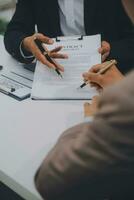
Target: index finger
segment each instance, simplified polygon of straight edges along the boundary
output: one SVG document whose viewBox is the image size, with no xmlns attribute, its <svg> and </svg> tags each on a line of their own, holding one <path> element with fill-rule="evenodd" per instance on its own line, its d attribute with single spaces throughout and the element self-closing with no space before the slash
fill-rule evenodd
<svg viewBox="0 0 134 200">
<path fill-rule="evenodd" d="M 34 33 L 34 40 L 37 39 L 47 44 L 53 44 L 54 43 L 53 39 L 49 38 L 50 37 L 44 36 L 44 35 L 40 33 L 36 33 L 35 35 Z"/>
<path fill-rule="evenodd" d="M 89 69 L 89 72 L 96 73 L 102 68 L 102 64 L 98 64 L 96 65 L 95 65 Z"/>
<path fill-rule="evenodd" d="M 106 66 L 109 62 L 110 61 L 106 61 L 106 62 L 99 64 L 95 65 L 89 69 L 89 72 L 96 73 L 100 71 L 98 70 L 100 70 Z"/>
</svg>

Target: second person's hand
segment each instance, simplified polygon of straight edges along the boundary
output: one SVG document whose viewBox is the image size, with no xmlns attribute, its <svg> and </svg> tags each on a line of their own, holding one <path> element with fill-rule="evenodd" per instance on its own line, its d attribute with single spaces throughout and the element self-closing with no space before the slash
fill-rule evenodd
<svg viewBox="0 0 134 200">
<path fill-rule="evenodd" d="M 119 81 L 124 78 L 124 76 L 118 69 L 114 64 L 109 70 L 108 70 L 103 74 L 98 74 L 99 71 L 104 67 L 105 63 L 101 64 L 99 64 L 92 67 L 88 72 L 83 74 L 84 81 L 89 81 L 89 82 L 94 84 L 92 85 L 97 85 L 97 87 L 99 86 L 100 88 L 104 88 L 117 82 L 118 81 Z"/>
</svg>

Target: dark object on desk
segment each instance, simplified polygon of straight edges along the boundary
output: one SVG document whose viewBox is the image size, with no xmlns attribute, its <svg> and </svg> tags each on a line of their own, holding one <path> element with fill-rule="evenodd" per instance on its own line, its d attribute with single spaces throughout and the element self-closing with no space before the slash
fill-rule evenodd
<svg viewBox="0 0 134 200">
<path fill-rule="evenodd" d="M 4 69 L 3 68 L 2 64 L 1 66 L 0 64 L 0 70 Z"/>
<path fill-rule="evenodd" d="M 3 200 L 26 200 L 22 198 L 9 188 L 6 186 L 1 182 L 0 183 L 0 199 Z"/>
<path fill-rule="evenodd" d="M 36 63 L 35 61 L 34 63 L 26 64 L 23 65 L 24 68 L 30 71 L 34 72 L 35 71 Z"/>
</svg>

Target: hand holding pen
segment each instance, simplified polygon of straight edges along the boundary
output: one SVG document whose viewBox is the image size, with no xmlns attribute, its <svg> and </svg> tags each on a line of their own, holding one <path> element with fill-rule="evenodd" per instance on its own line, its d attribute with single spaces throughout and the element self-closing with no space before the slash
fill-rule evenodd
<svg viewBox="0 0 134 200">
<path fill-rule="evenodd" d="M 49 66 L 49 67 L 54 69 L 58 75 L 62 78 L 62 74 L 59 72 L 62 71 L 63 73 L 64 69 L 59 63 L 57 63 L 53 58 L 53 57 L 56 58 L 67 58 L 67 55 L 62 54 L 58 54 L 56 53 L 62 49 L 62 47 L 58 47 L 50 51 L 48 51 L 48 50 L 39 39 L 35 38 L 34 42 L 35 42 L 36 45 L 42 54 L 43 55 L 45 56 L 46 60 L 46 65 Z"/>
<path fill-rule="evenodd" d="M 27 50 L 25 51 L 29 52 L 29 57 L 34 59 L 34 57 L 38 60 L 43 64 L 51 68 L 58 69 L 60 71 L 64 71 L 64 68 L 53 59 L 55 59 L 59 58 L 60 59 L 64 59 L 68 58 L 68 56 L 64 54 L 58 52 L 63 48 L 61 46 L 56 48 L 51 51 L 49 51 L 45 48 L 44 50 L 44 45 L 42 46 L 42 44 L 45 44 L 52 45 L 54 43 L 53 39 L 50 38 L 39 33 L 37 33 L 25 38 L 24 39 L 22 42 L 22 49 Z M 40 43 L 43 48 L 42 51 L 39 48 L 35 42 L 35 40 L 41 41 L 40 42 Z M 51 63 L 46 57 L 47 57 L 46 54 L 50 57 L 51 61 Z M 53 60 L 54 63 L 52 63 Z M 33 54 L 33 58 L 32 56 Z M 47 50 L 47 53 L 46 52 Z"/>
<path fill-rule="evenodd" d="M 105 88 L 107 86 L 111 85 L 120 80 L 124 77 L 122 73 L 120 72 L 116 66 L 117 62 L 116 60 L 112 60 L 101 64 L 93 66 L 89 71 L 89 72 L 83 74 L 84 82 L 80 87 L 81 88 L 85 87 L 88 83 L 94 84 L 100 87 L 101 88 Z"/>
</svg>

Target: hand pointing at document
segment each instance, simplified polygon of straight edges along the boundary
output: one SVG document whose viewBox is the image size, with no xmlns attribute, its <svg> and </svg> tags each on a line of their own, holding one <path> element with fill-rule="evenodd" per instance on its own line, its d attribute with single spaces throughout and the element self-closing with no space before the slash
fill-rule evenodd
<svg viewBox="0 0 134 200">
<path fill-rule="evenodd" d="M 51 45 L 55 42 L 50 38 L 49 37 L 42 35 L 44 34 L 37 33 L 39 34 L 35 34 L 31 36 L 24 38 L 23 42 L 22 43 L 23 48 L 29 52 L 33 54 L 33 56 L 43 64 L 46 65 L 51 68 L 54 68 L 54 65 L 46 59 L 46 58 L 41 52 L 37 46 L 35 42 L 35 39 L 37 39 L 43 43 L 46 44 Z M 64 59 L 68 58 L 68 56 L 64 54 L 60 54 L 59 51 L 63 48 L 60 46 L 56 48 L 51 51 L 49 51 L 49 56 L 52 58 L 58 59 L 56 58 Z M 64 71 L 64 69 L 60 64 L 56 63 L 57 64 L 57 68 L 61 71 Z"/>
</svg>

